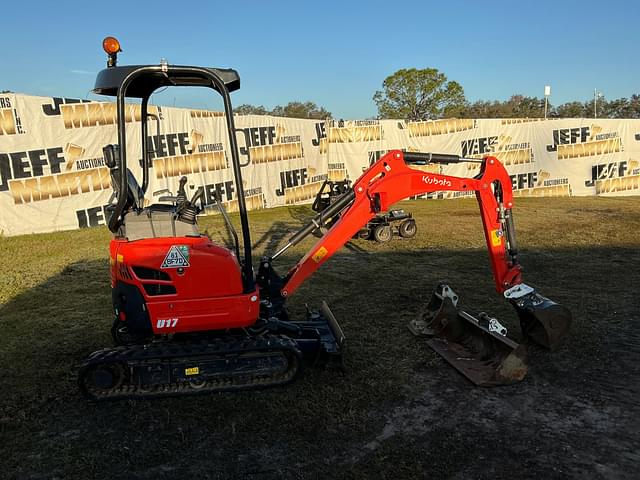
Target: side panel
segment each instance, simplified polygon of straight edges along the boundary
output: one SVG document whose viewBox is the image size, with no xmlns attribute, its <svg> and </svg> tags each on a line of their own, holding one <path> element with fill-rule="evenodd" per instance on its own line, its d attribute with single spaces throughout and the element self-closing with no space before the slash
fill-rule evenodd
<svg viewBox="0 0 640 480">
<path fill-rule="evenodd" d="M 130 242 L 123 239 L 113 239 L 110 246 L 112 287 L 125 285 L 135 288 L 143 300 L 144 307 L 133 310 L 125 308 L 127 297 L 119 294 L 128 290 L 120 287 L 114 291 L 113 304 L 117 312 L 125 311 L 122 320 L 127 322 L 132 328 L 136 325 L 149 324 L 156 334 L 161 334 L 246 327 L 255 323 L 259 314 L 259 297 L 257 291 L 247 294 L 243 293 L 240 264 L 233 253 L 203 237 L 169 237 L 146 239 Z"/>
<path fill-rule="evenodd" d="M 255 323 L 259 313 L 259 302 L 257 289 L 253 294 L 229 297 L 189 300 L 150 301 L 147 305 L 148 310 L 152 320 L 152 328 L 156 334 L 199 331 L 215 329 L 238 328 L 250 326 Z"/>
</svg>

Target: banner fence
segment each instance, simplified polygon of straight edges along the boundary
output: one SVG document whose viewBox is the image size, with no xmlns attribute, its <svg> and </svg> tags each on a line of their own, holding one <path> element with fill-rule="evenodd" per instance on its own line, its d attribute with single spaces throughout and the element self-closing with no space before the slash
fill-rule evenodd
<svg viewBox="0 0 640 480">
<path fill-rule="evenodd" d="M 246 204 L 252 210 L 311 202 L 324 180 L 357 179 L 364 170 L 391 149 L 458 154 L 479 159 L 488 154 L 496 156 L 508 169 L 516 196 L 640 195 L 640 120 L 606 119 L 448 119 L 416 122 L 391 120 L 323 121 L 252 115 L 236 117 L 236 126 L 247 133 L 239 136 L 242 161 L 252 160 L 243 170 Z M 105 166 L 102 147 L 117 140 L 115 103 L 9 94 L 0 94 L 0 236 L 74 229 L 105 224 L 112 190 L 109 169 Z M 149 111 L 159 117 L 160 135 L 156 134 L 154 120 L 150 120 L 150 136 L 145 140 L 152 151 L 149 193 L 167 189 L 175 194 L 180 177 L 188 176 L 189 197 L 201 188 L 209 206 L 219 194 L 230 212 L 238 209 L 224 116 L 220 112 L 153 106 Z M 128 143 L 128 167 L 141 179 L 139 159 L 141 154 L 140 106 L 128 105 L 126 115 Z M 477 175 L 479 164 L 425 165 L 425 171 L 468 177 Z M 424 198 L 453 198 L 470 194 L 457 192 L 437 192 Z M 158 196 L 149 195 L 151 203 L 158 201 Z"/>
</svg>

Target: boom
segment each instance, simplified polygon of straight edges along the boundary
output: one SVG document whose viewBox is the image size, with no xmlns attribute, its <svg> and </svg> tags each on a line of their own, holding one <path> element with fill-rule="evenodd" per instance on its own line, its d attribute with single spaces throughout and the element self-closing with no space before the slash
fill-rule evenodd
<svg viewBox="0 0 640 480">
<path fill-rule="evenodd" d="M 379 212 L 388 210 L 392 204 L 406 198 L 436 191 L 446 191 L 475 192 L 479 205 L 488 250 L 497 290 L 501 293 L 510 288 L 521 283 L 521 269 L 517 261 L 517 250 L 511 212 L 513 204 L 511 181 L 503 165 L 494 157 L 487 157 L 482 160 L 466 160 L 453 155 L 410 153 L 395 150 L 386 154 L 366 171 L 354 184 L 353 191 L 346 193 L 342 203 L 338 199 L 336 210 L 344 204 L 340 219 L 289 272 L 281 291 L 283 298 L 293 294 L 302 283 L 350 239 L 356 232 Z M 464 178 L 427 172 L 411 168 L 406 164 L 417 163 L 457 163 L 465 161 L 481 162 L 480 174 L 473 178 Z M 292 238 L 288 245 L 294 244 L 313 230 L 319 220 L 315 219 Z"/>
</svg>

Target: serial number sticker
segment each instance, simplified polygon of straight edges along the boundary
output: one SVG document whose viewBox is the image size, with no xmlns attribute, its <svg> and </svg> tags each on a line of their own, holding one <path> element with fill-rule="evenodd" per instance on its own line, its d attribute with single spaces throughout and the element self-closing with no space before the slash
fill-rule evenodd
<svg viewBox="0 0 640 480">
<path fill-rule="evenodd" d="M 324 258 L 327 255 L 328 251 L 324 246 L 321 246 L 315 253 L 312 257 L 313 261 L 317 263 L 319 263 L 323 257 Z"/>
<path fill-rule="evenodd" d="M 195 375 L 199 374 L 199 367 L 192 367 L 190 368 L 186 368 L 185 371 L 185 375 L 189 376 L 191 375 Z"/>
</svg>

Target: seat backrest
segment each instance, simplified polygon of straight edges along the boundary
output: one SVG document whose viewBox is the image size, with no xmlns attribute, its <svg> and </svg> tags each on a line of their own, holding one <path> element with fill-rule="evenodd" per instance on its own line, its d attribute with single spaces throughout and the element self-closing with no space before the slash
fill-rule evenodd
<svg viewBox="0 0 640 480">
<path fill-rule="evenodd" d="M 132 208 L 138 210 L 142 209 L 144 200 L 144 192 L 138 183 L 132 172 L 127 167 L 127 187 L 125 207 L 124 211 L 126 211 Z M 113 190 L 116 191 L 118 196 L 122 193 L 119 191 L 121 178 L 120 175 L 120 169 L 116 167 L 110 169 Z"/>
</svg>

